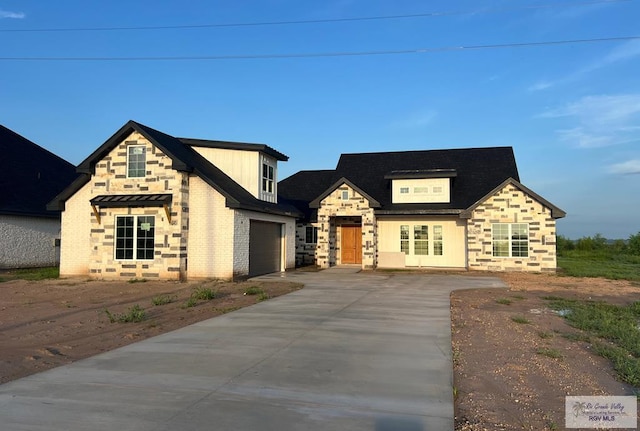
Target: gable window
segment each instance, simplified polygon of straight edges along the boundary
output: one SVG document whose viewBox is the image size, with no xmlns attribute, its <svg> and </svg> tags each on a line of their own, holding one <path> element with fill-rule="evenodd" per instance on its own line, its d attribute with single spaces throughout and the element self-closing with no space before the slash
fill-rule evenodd
<svg viewBox="0 0 640 431">
<path fill-rule="evenodd" d="M 119 260 L 152 260 L 154 257 L 154 248 L 155 216 L 116 216 L 115 254 L 115 258 Z"/>
<path fill-rule="evenodd" d="M 493 256 L 498 257 L 528 257 L 528 224 L 518 223 L 501 223 L 492 225 Z"/>
<path fill-rule="evenodd" d="M 146 147 L 143 145 L 129 145 L 127 148 L 127 178 L 138 178 L 145 177 L 146 171 Z"/>
<path fill-rule="evenodd" d="M 267 164 L 263 162 L 262 181 L 262 192 L 273 193 L 274 191 L 274 181 L 275 177 L 274 172 L 274 167 Z"/>
<path fill-rule="evenodd" d="M 428 255 L 428 225 L 414 225 L 414 255 Z"/>
<path fill-rule="evenodd" d="M 409 225 L 401 225 L 400 228 L 400 250 L 406 255 L 408 255 L 410 251 L 409 250 Z"/>
<path fill-rule="evenodd" d="M 317 239 L 318 229 L 317 227 L 307 226 L 306 229 L 305 242 L 308 244 L 313 244 L 317 243 Z"/>
<path fill-rule="evenodd" d="M 433 251 L 434 255 L 439 256 L 443 256 L 443 227 L 439 225 L 433 225 Z"/>
<path fill-rule="evenodd" d="M 343 190 L 341 194 L 341 199 L 344 200 L 349 200 L 349 191 L 347 190 Z"/>
</svg>

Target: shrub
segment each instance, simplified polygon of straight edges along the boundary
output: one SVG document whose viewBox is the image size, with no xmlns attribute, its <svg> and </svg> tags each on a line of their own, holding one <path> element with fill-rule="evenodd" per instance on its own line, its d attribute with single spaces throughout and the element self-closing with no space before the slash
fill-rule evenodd
<svg viewBox="0 0 640 431">
<path fill-rule="evenodd" d="M 111 323 L 120 322 L 120 323 L 139 322 L 143 321 L 146 317 L 146 313 L 144 309 L 137 304 L 136 304 L 130 308 L 127 313 L 115 314 L 112 313 L 107 309 L 104 310 L 108 317 Z"/>
</svg>

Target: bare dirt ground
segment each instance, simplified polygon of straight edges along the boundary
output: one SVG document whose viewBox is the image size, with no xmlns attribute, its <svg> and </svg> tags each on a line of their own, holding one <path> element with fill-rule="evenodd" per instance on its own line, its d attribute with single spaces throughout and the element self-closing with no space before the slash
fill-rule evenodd
<svg viewBox="0 0 640 431">
<path fill-rule="evenodd" d="M 454 389 L 456 413 L 456 430 L 565 430 L 565 395 L 634 395 L 634 388 L 618 381 L 609 361 L 592 352 L 588 343 L 568 340 L 563 334 L 579 332 L 548 308 L 548 302 L 541 297 L 546 296 L 599 300 L 619 305 L 640 301 L 640 283 L 590 278 L 578 278 L 536 274 L 508 273 L 499 276 L 509 285 L 509 289 L 474 290 L 454 292 L 451 297 L 453 354 L 454 358 Z M 541 348 L 555 349 L 562 357 L 554 358 L 536 353 Z M 511 319 L 515 316 L 525 317 L 530 323 L 516 323 Z M 511 299 L 511 304 L 502 304 L 495 301 L 502 298 Z"/>
<path fill-rule="evenodd" d="M 32 281 L 16 280 L 0 283 L 0 384 L 5 382 L 75 361 L 228 312 L 254 304 L 260 300 L 258 295 L 243 295 L 248 287 L 259 287 L 271 298 L 299 289 L 301 285 L 289 282 L 268 283 L 262 282 L 249 282 L 235 283 L 215 282 L 185 283 L 162 281 L 149 281 L 137 283 L 60 279 L 56 280 Z M 125 314 L 136 304 L 145 310 L 146 318 L 138 323 L 111 322 L 105 309 L 114 315 Z M 216 298 L 208 301 L 199 300 L 195 306 L 185 307 L 196 287 L 206 287 L 217 293 Z M 160 296 L 171 298 L 171 303 L 156 306 L 152 305 L 152 299 Z"/>
</svg>

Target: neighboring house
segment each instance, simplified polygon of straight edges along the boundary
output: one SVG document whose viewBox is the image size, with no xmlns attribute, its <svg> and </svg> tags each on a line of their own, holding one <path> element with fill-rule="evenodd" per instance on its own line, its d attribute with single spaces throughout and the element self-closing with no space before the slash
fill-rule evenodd
<svg viewBox="0 0 640 431">
<path fill-rule="evenodd" d="M 296 260 L 298 265 L 315 264 L 322 268 L 344 264 L 355 264 L 365 268 L 396 268 L 429 267 L 491 270 L 556 271 L 556 219 L 564 217 L 566 213 L 521 184 L 512 147 L 342 154 L 335 170 L 302 171 L 278 183 L 280 196 L 294 203 L 306 215 L 297 223 Z"/>
<path fill-rule="evenodd" d="M 73 165 L 5 127 L 0 124 L 0 268 L 17 268 L 55 266 L 59 263 L 60 223 L 60 213 L 47 211 L 46 204 L 64 188 L 75 179 L 76 175 Z"/>
<path fill-rule="evenodd" d="M 277 162 L 289 159 L 285 155 L 265 145 L 179 138 L 168 135 L 130 120 L 76 168 L 81 177 L 56 197 L 48 207 L 62 211 L 62 240 L 60 272 L 62 276 L 87 275 L 98 278 L 145 278 L 157 279 L 218 278 L 231 279 L 284 270 L 295 266 L 295 221 L 301 216 L 295 207 L 277 201 Z"/>
</svg>

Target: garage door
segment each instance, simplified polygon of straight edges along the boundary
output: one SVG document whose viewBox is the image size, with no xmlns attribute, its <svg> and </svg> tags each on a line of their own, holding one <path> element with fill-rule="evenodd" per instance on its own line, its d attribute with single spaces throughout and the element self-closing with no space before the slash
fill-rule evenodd
<svg viewBox="0 0 640 431">
<path fill-rule="evenodd" d="M 251 220 L 250 225 L 249 264 L 249 275 L 253 276 L 280 271 L 281 267 L 281 224 L 252 220 Z"/>
</svg>

